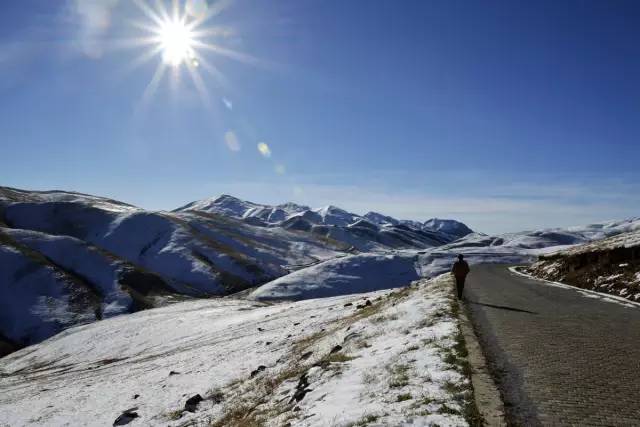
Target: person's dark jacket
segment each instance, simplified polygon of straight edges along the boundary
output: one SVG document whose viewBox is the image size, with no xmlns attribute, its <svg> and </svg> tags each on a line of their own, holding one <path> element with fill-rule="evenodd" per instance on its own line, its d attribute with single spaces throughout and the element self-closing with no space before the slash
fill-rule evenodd
<svg viewBox="0 0 640 427">
<path fill-rule="evenodd" d="M 460 260 L 455 262 L 451 270 L 451 272 L 456 278 L 463 279 L 466 277 L 470 270 L 469 266 L 467 262 L 463 260 Z"/>
</svg>

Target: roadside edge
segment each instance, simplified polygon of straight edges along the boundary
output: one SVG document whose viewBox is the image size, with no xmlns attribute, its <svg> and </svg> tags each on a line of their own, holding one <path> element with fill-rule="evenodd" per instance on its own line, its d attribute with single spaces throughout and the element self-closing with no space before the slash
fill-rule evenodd
<svg viewBox="0 0 640 427">
<path fill-rule="evenodd" d="M 475 332 L 466 312 L 466 305 L 459 301 L 458 302 L 462 309 L 458 313 L 460 324 L 460 329 L 463 335 L 468 353 L 468 361 L 471 367 L 471 380 L 474 392 L 474 397 L 477 408 L 484 421 L 483 425 L 491 427 L 506 426 L 504 406 L 500 393 L 489 371 L 485 357 Z"/>
<path fill-rule="evenodd" d="M 585 288 L 581 288 L 576 286 L 560 282 L 551 281 L 531 275 L 532 274 L 525 273 L 519 270 L 522 266 L 512 266 L 507 269 L 513 274 L 529 279 L 538 281 L 545 285 L 574 290 L 584 293 L 592 295 L 600 299 L 611 303 L 615 303 L 632 307 L 640 308 L 640 302 L 632 301 L 623 297 L 618 296 Z"/>
</svg>

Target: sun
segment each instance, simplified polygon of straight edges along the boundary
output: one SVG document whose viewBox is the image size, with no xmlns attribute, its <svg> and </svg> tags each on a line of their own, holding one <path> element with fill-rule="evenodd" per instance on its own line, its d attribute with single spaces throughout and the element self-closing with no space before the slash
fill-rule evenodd
<svg viewBox="0 0 640 427">
<path fill-rule="evenodd" d="M 218 88 L 227 86 L 227 80 L 215 63 L 209 60 L 213 56 L 220 56 L 253 65 L 260 65 L 261 61 L 249 55 L 224 47 L 224 41 L 234 37 L 235 32 L 231 27 L 216 25 L 210 22 L 230 4 L 231 0 L 132 0 L 142 13 L 141 19 L 132 19 L 133 26 L 145 33 L 125 41 L 122 45 L 138 48 L 143 47 L 144 51 L 126 67 L 131 71 L 156 57 L 160 57 L 153 74 L 143 93 L 141 106 L 147 106 L 159 86 L 165 75 L 169 75 L 172 91 L 182 86 L 182 73 L 188 75 L 204 104 L 208 109 L 211 105 L 208 87 L 214 85 Z"/>
<path fill-rule="evenodd" d="M 182 21 L 177 21 L 171 20 L 160 24 L 158 31 L 158 39 L 162 52 L 163 61 L 175 67 L 180 65 L 188 59 L 192 65 L 197 63 L 194 50 L 194 35 L 187 25 Z"/>
</svg>

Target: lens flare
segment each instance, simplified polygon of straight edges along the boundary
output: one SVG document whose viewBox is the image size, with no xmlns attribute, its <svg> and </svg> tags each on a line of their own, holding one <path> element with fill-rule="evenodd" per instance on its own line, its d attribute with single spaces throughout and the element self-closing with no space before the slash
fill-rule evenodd
<svg viewBox="0 0 640 427">
<path fill-rule="evenodd" d="M 264 142 L 260 142 L 257 146 L 258 150 L 263 156 L 267 158 L 271 157 L 271 150 L 269 146 Z"/>
</svg>

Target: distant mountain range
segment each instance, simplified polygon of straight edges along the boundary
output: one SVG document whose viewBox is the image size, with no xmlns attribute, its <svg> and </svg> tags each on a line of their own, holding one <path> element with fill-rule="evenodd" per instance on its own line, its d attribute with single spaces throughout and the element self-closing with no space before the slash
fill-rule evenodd
<svg viewBox="0 0 640 427">
<path fill-rule="evenodd" d="M 455 220 L 434 218 L 422 223 L 410 220 L 400 220 L 375 212 L 370 212 L 361 216 L 332 205 L 316 209 L 312 209 L 307 206 L 289 203 L 274 206 L 262 205 L 242 200 L 228 195 L 223 195 L 217 198 L 206 199 L 192 202 L 174 211 L 179 212 L 197 211 L 202 212 L 215 213 L 245 220 L 254 225 L 271 226 L 275 225 L 289 227 L 294 224 L 299 227 L 310 229 L 315 225 L 328 225 L 340 227 L 358 226 L 376 230 L 404 225 L 412 229 L 429 233 L 439 233 L 442 235 L 433 237 L 438 240 L 454 240 L 474 232 L 464 224 Z"/>
</svg>

